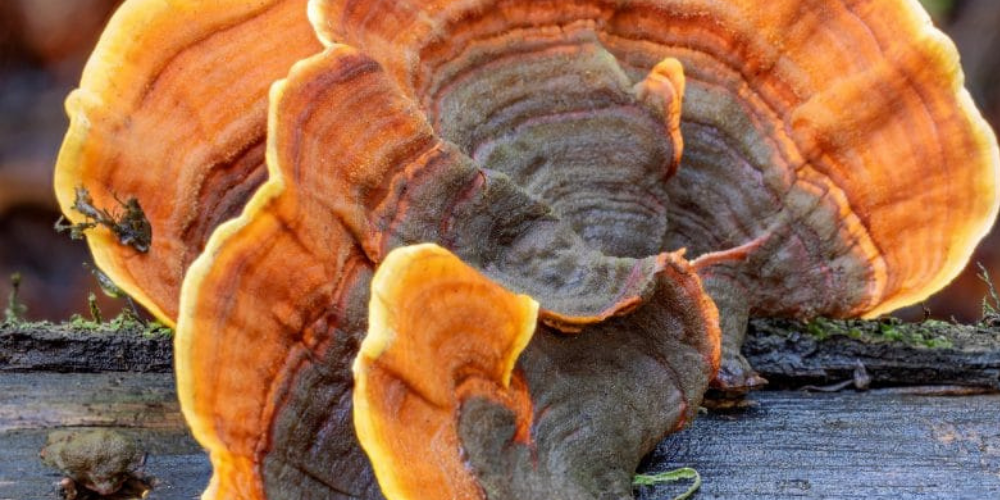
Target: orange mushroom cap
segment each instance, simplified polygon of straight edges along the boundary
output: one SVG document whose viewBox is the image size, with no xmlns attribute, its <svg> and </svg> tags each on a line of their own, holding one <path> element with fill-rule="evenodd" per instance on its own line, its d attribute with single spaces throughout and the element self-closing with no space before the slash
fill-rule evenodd
<svg viewBox="0 0 1000 500">
<path fill-rule="evenodd" d="M 491 399 L 513 410 L 518 431 L 515 441 L 530 442 L 532 403 L 523 382 L 512 382 L 515 363 L 535 331 L 539 304 L 526 295 L 516 295 L 500 287 L 437 245 L 421 245 L 401 248 L 390 253 L 374 275 L 369 313 L 369 329 L 355 362 L 354 420 L 359 440 L 370 457 L 383 493 L 388 498 L 478 498 L 480 489 L 462 461 L 457 417 L 462 401 L 473 396 Z"/>
<path fill-rule="evenodd" d="M 505 288 L 530 295 L 541 304 L 541 319 L 576 331 L 620 315 L 623 321 L 636 316 L 644 303 L 659 302 L 666 289 L 683 297 L 684 312 L 675 312 L 673 302 L 663 302 L 664 317 L 647 324 L 682 338 L 685 375 L 661 389 L 673 393 L 670 419 L 652 418 L 647 433 L 658 437 L 674 427 L 682 414 L 688 419 L 718 363 L 717 315 L 693 271 L 676 271 L 680 258 L 665 253 L 641 259 L 611 257 L 589 248 L 573 230 L 503 176 L 482 170 L 454 146 L 435 136 L 431 126 L 374 61 L 351 47 L 337 45 L 294 66 L 288 77 L 272 88 L 267 150 L 269 177 L 248 204 L 242 216 L 219 227 L 189 271 L 183 286 L 175 352 L 180 402 L 195 435 L 210 451 L 215 471 L 207 498 L 262 498 L 272 491 L 293 496 L 312 487 L 366 497 L 377 495 L 378 487 L 349 426 L 351 379 L 348 366 L 366 329 L 368 278 L 393 248 L 424 241 L 438 242 Z M 637 120 L 669 139 L 673 75 L 656 73 L 657 83 L 640 92 L 614 72 L 614 91 L 631 106 L 621 116 Z M 654 147 L 654 166 L 668 176 L 672 154 L 668 143 Z M 598 52 L 581 63 L 608 68 Z M 656 441 L 645 434 L 641 443 L 632 443 L 631 454 Z"/>
<path fill-rule="evenodd" d="M 635 455 L 691 412 L 718 360 L 716 319 L 694 270 L 723 307 L 727 330 L 746 314 L 833 315 L 874 314 L 929 294 L 955 274 L 997 214 L 997 144 L 964 92 L 954 50 L 910 2 L 783 1 L 761 9 L 758 1 L 410 1 L 312 0 L 309 14 L 324 40 L 348 42 L 302 62 L 273 90 L 268 135 L 270 176 L 239 219 L 218 229 L 185 280 L 178 333 L 178 381 L 182 404 L 198 439 L 211 450 L 215 470 L 210 497 L 302 496 L 313 489 L 376 499 L 379 491 L 349 429 L 351 376 L 345 369 L 365 332 L 369 276 L 396 247 L 435 241 L 503 288 L 535 298 L 543 324 L 581 332 L 568 338 L 543 325 L 518 361 L 534 408 L 553 408 L 532 418 L 536 448 L 504 447 L 511 433 L 475 432 L 476 422 L 502 422 L 509 400 L 475 399 L 464 403 L 456 432 L 478 486 L 501 497 L 537 497 L 541 490 L 520 491 L 521 485 L 551 484 L 557 467 L 533 470 L 523 454 L 545 451 L 554 464 L 574 463 L 587 454 L 558 434 L 584 402 L 596 404 L 588 437 L 602 435 L 623 417 L 609 409 L 629 396 L 623 378 L 599 378 L 589 366 L 629 367 L 639 354 L 656 353 L 641 371 L 611 370 L 642 388 L 657 376 L 664 406 L 635 417 L 625 459 L 614 460 L 611 482 L 619 488 Z M 702 257 L 693 268 L 667 250 L 683 246 Z M 583 481 L 571 492 L 583 494 L 604 483 Z M 684 165 L 678 168 L 678 129 L 684 136 Z M 656 334 L 683 335 L 686 350 Z M 509 482 L 508 471 L 538 479 Z M 578 383 L 551 384 L 570 373 Z M 580 440 L 605 451 L 605 441 Z"/>
<path fill-rule="evenodd" d="M 734 387 L 760 382 L 739 355 L 747 316 L 876 316 L 921 300 L 943 287 L 963 269 L 978 242 L 987 234 L 1000 208 L 1000 159 L 996 139 L 965 90 L 955 48 L 914 0 L 879 1 L 781 0 L 762 8 L 759 1 L 589 0 L 574 2 L 511 0 L 361 2 L 356 0 L 311 0 L 310 17 L 322 39 L 357 45 L 383 65 L 403 92 L 419 103 L 436 130 L 481 164 L 507 174 L 534 197 L 545 201 L 592 245 L 612 254 L 640 256 L 682 247 L 699 257 L 766 240 L 744 259 L 701 268 L 706 287 L 723 313 L 726 358 L 719 385 Z M 559 114 L 560 101 L 581 102 L 565 78 L 516 80 L 536 65 L 532 61 L 584 41 L 605 54 L 631 79 L 643 78 L 666 60 L 677 60 L 684 71 L 684 102 L 680 124 L 684 145 L 683 164 L 674 176 L 609 182 L 599 174 L 617 175 L 618 165 L 600 160 L 586 167 L 566 151 L 609 151 L 585 146 L 587 139 L 607 136 L 601 126 L 581 135 L 553 129 L 554 139 L 531 142 L 529 136 L 540 137 L 530 125 L 545 120 L 571 124 L 573 117 Z M 663 204 L 663 210 L 646 210 L 651 200 Z M 626 237 L 625 233 L 646 241 L 645 247 Z"/>
<path fill-rule="evenodd" d="M 580 336 L 568 338 L 542 326 L 536 330 L 537 302 L 504 289 L 434 244 L 394 249 L 378 269 L 372 283 L 369 329 L 355 364 L 354 416 L 359 439 L 371 460 L 384 495 L 389 499 L 592 498 L 596 492 L 621 499 L 631 495 L 633 470 L 662 436 L 691 418 L 712 371 L 708 360 L 717 336 L 714 308 L 702 292 L 696 273 L 678 256 L 665 256 L 667 268 L 656 298 L 633 314 L 587 328 Z"/>
<path fill-rule="evenodd" d="M 85 232 L 96 263 L 115 283 L 169 325 L 176 319 L 180 285 L 187 267 L 201 251 L 212 230 L 221 222 L 238 214 L 251 194 L 265 180 L 264 145 L 268 86 L 285 75 L 292 63 L 321 49 L 306 19 L 306 0 L 204 0 L 190 1 L 128 0 L 115 13 L 84 70 L 80 86 L 66 101 L 71 124 L 61 149 L 55 175 L 55 192 L 65 215 L 74 223 L 87 222 L 83 214 L 74 208 L 78 187 L 88 191 L 93 206 L 115 216 L 124 210 L 119 203 L 136 199 L 152 231 L 151 245 L 128 246 L 103 226 Z"/>
<path fill-rule="evenodd" d="M 926 298 L 956 276 L 997 217 L 1000 168 L 995 137 L 965 91 L 956 51 L 915 0 L 855 1 L 782 0 L 762 9 L 758 1 L 590 0 L 579 2 L 498 0 L 371 3 L 352 0 L 312 0 L 310 17 L 322 38 L 359 46 L 388 69 L 403 90 L 417 100 L 443 135 L 469 151 L 480 151 L 484 140 L 475 131 L 504 125 L 506 83 L 498 65 L 517 65 L 555 43 L 568 43 L 574 32 L 593 36 L 632 78 L 647 73 L 665 58 L 677 58 L 687 76 L 682 125 L 685 144 L 684 166 L 667 184 L 670 221 L 661 249 L 687 247 L 694 256 L 741 245 L 767 234 L 777 234 L 739 279 L 756 297 L 751 307 L 759 314 L 874 316 Z M 497 88 L 497 98 L 470 106 L 467 89 Z M 553 203 L 552 192 L 530 190 Z"/>
</svg>

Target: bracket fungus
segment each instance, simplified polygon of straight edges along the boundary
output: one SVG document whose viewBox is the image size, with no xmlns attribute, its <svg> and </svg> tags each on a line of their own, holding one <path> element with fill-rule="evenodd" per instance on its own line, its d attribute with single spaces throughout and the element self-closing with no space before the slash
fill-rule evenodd
<svg viewBox="0 0 1000 500">
<path fill-rule="evenodd" d="M 315 490 L 373 499 L 382 495 L 351 427 L 351 364 L 367 329 L 371 275 L 393 249 L 421 242 L 438 242 L 502 287 L 529 295 L 539 303 L 538 318 L 546 330 L 527 368 L 527 385 L 554 399 L 548 411 L 556 428 L 586 400 L 594 409 L 594 424 L 581 433 L 580 443 L 607 446 L 616 459 L 612 478 L 621 492 L 630 492 L 629 474 L 660 437 L 691 417 L 718 364 L 719 340 L 716 311 L 691 266 L 678 255 L 664 253 L 641 259 L 608 256 L 587 247 L 584 240 L 546 207 L 513 184 L 507 176 L 480 169 L 455 146 L 437 138 L 423 116 L 372 59 L 348 46 L 334 45 L 321 54 L 295 64 L 288 78 L 272 87 L 268 139 L 269 179 L 249 202 L 242 216 L 219 227 L 190 269 L 183 287 L 176 345 L 179 397 L 192 430 L 210 451 L 216 471 L 210 489 L 212 498 L 298 497 Z M 611 390 L 627 382 L 631 397 L 656 396 L 635 421 L 601 410 L 624 404 Z M 577 348 L 562 346 L 558 327 L 575 333 Z M 598 347 L 612 336 L 622 345 L 613 351 Z M 568 383 L 547 387 L 546 376 L 563 378 Z M 662 117 L 662 98 L 649 112 Z M 564 471 L 555 457 L 549 473 Z M 275 272 L 294 261 L 294 272 Z M 546 437 L 547 446 L 558 447 L 558 438 Z M 613 447 L 623 431 L 631 437 Z M 364 112 L 371 120 L 351 120 Z M 668 138 L 667 121 L 658 125 Z M 632 431 L 620 430 L 627 420 Z"/>
<path fill-rule="evenodd" d="M 96 264 L 123 289 L 164 322 L 172 325 L 176 319 L 180 285 L 187 267 L 201 251 L 211 231 L 221 222 L 239 214 L 247 199 L 265 179 L 264 146 L 268 87 L 277 79 L 283 77 L 294 62 L 321 50 L 306 17 L 306 0 L 190 0 L 184 1 L 128 0 L 114 14 L 84 70 L 79 89 L 72 92 L 65 105 L 72 121 L 59 155 L 55 176 L 55 193 L 66 217 L 79 228 L 93 221 L 89 211 L 115 212 L 123 200 L 141 204 L 151 238 L 137 246 L 134 239 L 124 241 L 107 226 L 85 231 Z M 82 212 L 78 203 L 80 190 L 91 198 Z"/>
<path fill-rule="evenodd" d="M 502 172 L 571 221 L 587 236 L 595 233 L 638 234 L 645 243 L 630 248 L 647 253 L 684 247 L 695 256 L 764 241 L 746 259 L 704 268 L 705 285 L 720 309 L 727 355 L 718 384 L 731 389 L 755 384 L 755 376 L 738 354 L 747 316 L 875 316 L 924 299 L 955 277 L 997 217 L 999 164 L 995 137 L 964 90 L 956 50 L 915 1 L 788 0 L 769 3 L 765 10 L 754 0 L 719 2 L 657 0 L 557 2 L 502 0 L 371 3 L 347 0 L 312 1 L 310 15 L 322 39 L 358 46 L 385 67 L 402 91 L 420 104 L 437 130 L 487 167 Z M 681 129 L 684 145 L 682 166 L 661 184 L 633 183 L 615 162 L 605 161 L 592 141 L 609 136 L 607 128 L 593 128 L 575 145 L 554 125 L 545 136 L 537 122 L 574 123 L 558 105 L 568 101 L 593 110 L 602 104 L 580 99 L 562 63 L 531 73 L 546 53 L 580 45 L 586 39 L 628 78 L 640 79 L 667 58 L 679 60 L 685 75 Z M 613 238 L 586 238 L 601 250 L 624 254 Z M 571 154 L 586 151 L 594 161 L 583 169 Z M 614 142 L 612 151 L 636 151 L 635 146 Z M 595 170 L 622 181 L 607 183 Z M 650 205 L 662 205 L 660 212 L 645 210 Z"/>
<path fill-rule="evenodd" d="M 684 260 L 668 254 L 668 279 L 649 303 L 629 316 L 615 318 L 568 337 L 545 326 L 536 327 L 537 301 L 510 293 L 446 251 L 432 244 L 395 249 L 380 266 L 373 279 L 369 330 L 355 362 L 354 417 L 359 439 L 370 457 L 385 497 L 396 499 L 455 498 L 631 498 L 633 470 L 663 435 L 691 419 L 718 358 L 718 340 L 711 302 L 705 299 L 696 274 Z"/>
<path fill-rule="evenodd" d="M 314 49 L 298 21 L 305 1 L 199 3 L 229 29 L 170 18 L 178 34 L 155 28 L 153 38 L 170 47 L 186 47 L 195 31 L 244 34 L 221 37 L 222 53 L 189 51 L 148 63 L 154 83 L 94 90 L 101 71 L 90 68 L 69 106 L 76 116 L 61 157 L 57 185 L 64 208 L 75 185 L 90 189 L 98 206 L 117 196 L 139 198 L 155 235 L 147 258 L 120 247 L 100 229 L 89 234 L 100 267 L 160 315 L 173 316 L 177 280 L 194 255 L 180 294 L 176 348 L 179 397 L 194 434 L 210 451 L 215 473 L 205 498 L 428 498 L 428 489 L 449 487 L 458 498 L 628 498 L 628 475 L 656 440 L 690 419 L 711 378 L 722 389 L 740 390 L 760 382 L 738 354 L 747 316 L 874 316 L 923 299 L 955 277 L 998 214 L 1000 162 L 996 140 L 964 90 L 956 51 L 913 0 L 781 0 L 762 8 L 756 0 L 427 0 L 309 0 L 308 17 L 326 50 L 298 62 L 270 90 L 266 135 L 257 92 Z M 185 57 L 227 61 L 226 78 L 272 49 L 288 56 L 251 79 L 253 91 L 234 101 L 223 78 L 204 89 L 227 114 L 197 113 L 166 130 L 233 119 L 220 133 L 171 135 L 148 151 L 131 147 L 159 134 L 156 116 L 130 113 L 141 96 L 206 71 L 203 64 L 169 64 Z M 128 34 L 106 34 L 92 67 L 119 60 Z M 149 158 L 172 160 L 186 139 L 197 144 L 184 167 L 154 169 Z M 439 452 L 441 470 L 409 474 L 398 465 Z M 459 300 L 427 266 L 482 291 Z M 528 295 L 537 305 L 537 324 L 518 358 L 532 308 L 510 294 Z M 101 113 L 116 92 L 131 95 L 123 112 Z M 401 435 L 395 417 L 410 419 L 426 439 Z M 154 2 L 130 0 L 116 19 L 137 15 Z M 175 185 L 178 200 L 135 192 Z M 157 105 L 186 110 L 171 93 Z M 239 217 L 209 230 L 237 211 L 259 183 Z M 256 169 L 265 148 L 268 180 Z M 357 395 L 351 366 L 360 351 Z M 519 328 L 489 327 L 505 317 Z M 191 15 L 203 7 L 174 2 Z M 461 326 L 453 336 L 433 328 Z M 355 418 L 368 457 L 355 436 Z"/>
</svg>

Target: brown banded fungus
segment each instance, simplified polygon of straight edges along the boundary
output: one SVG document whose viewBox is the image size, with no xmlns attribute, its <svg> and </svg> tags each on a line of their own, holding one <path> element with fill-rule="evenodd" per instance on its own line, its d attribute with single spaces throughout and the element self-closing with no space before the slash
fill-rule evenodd
<svg viewBox="0 0 1000 500">
<path fill-rule="evenodd" d="M 73 92 L 66 102 L 71 124 L 59 156 L 55 177 L 55 192 L 65 215 L 76 225 L 93 223 L 92 211 L 125 217 L 137 213 L 121 205 L 134 202 L 151 229 L 150 238 L 140 240 L 112 230 L 116 221 L 85 231 L 96 264 L 123 289 L 169 325 L 176 320 L 180 285 L 187 267 L 201 251 L 211 231 L 221 222 L 237 215 L 254 190 L 265 180 L 264 147 L 268 86 L 285 75 L 293 62 L 322 50 L 306 18 L 306 0 L 189 0 L 185 1 L 129 0 L 115 13 L 84 70 L 79 89 Z M 82 204 L 80 191 L 90 198 Z"/>
<path fill-rule="evenodd" d="M 954 45 L 937 30 L 915 0 L 780 0 L 761 8 L 760 1 L 588 0 L 571 2 L 512 0 L 366 2 L 361 0 L 313 0 L 310 17 L 323 39 L 357 46 L 386 68 L 402 91 L 419 103 L 437 131 L 486 168 L 502 172 L 576 228 L 590 246 L 615 255 L 640 256 L 683 247 L 694 257 L 762 241 L 746 259 L 703 268 L 702 276 L 722 315 L 726 357 L 718 385 L 735 389 L 758 382 L 738 353 L 748 315 L 808 318 L 819 315 L 873 317 L 925 299 L 956 276 L 997 217 L 1000 170 L 996 139 L 967 94 Z M 615 162 L 611 155 L 639 155 L 647 127 L 635 121 L 612 127 L 594 127 L 594 116 L 613 116 L 614 94 L 572 81 L 565 73 L 571 62 L 544 63 L 554 52 L 584 49 L 598 54 L 627 79 L 640 80 L 665 59 L 679 60 L 685 76 L 681 129 L 684 145 L 682 165 L 673 176 L 635 176 L 641 157 Z M 603 143 L 617 131 L 629 138 Z M 592 83 L 609 72 L 587 73 Z"/>
<path fill-rule="evenodd" d="M 565 491 L 631 491 L 629 479 L 640 458 L 665 434 L 691 419 L 719 361 L 718 315 L 692 266 L 677 254 L 661 253 L 641 259 L 608 256 L 590 247 L 572 227 L 502 174 L 484 170 L 454 145 L 438 138 L 415 103 L 404 96 L 377 62 L 349 46 L 333 45 L 324 53 L 296 64 L 287 79 L 272 87 L 268 142 L 269 180 L 255 193 L 242 217 L 220 226 L 190 270 L 183 286 L 176 349 L 179 395 L 193 432 L 210 451 L 215 469 L 209 498 L 298 498 L 313 492 L 364 498 L 381 498 L 368 461 L 353 435 L 350 366 L 367 329 L 371 275 L 393 249 L 424 241 L 441 244 L 498 287 L 529 295 L 539 303 L 540 327 L 520 366 L 538 414 L 531 431 L 550 463 L 533 470 L 528 448 L 513 450 L 506 465 L 481 462 L 480 480 L 499 484 L 509 471 L 538 476 L 523 486 L 536 488 L 569 481 L 577 486 Z M 669 104 L 674 95 L 669 66 L 650 75 L 654 82 L 637 87 L 615 79 L 612 89 L 632 115 L 614 124 L 638 119 L 663 134 L 652 155 L 663 172 L 671 168 Z M 446 293 L 422 292 L 420 280 L 408 280 L 445 325 L 474 313 L 441 301 Z M 473 457 L 491 457 L 481 447 L 500 446 L 499 434 L 484 431 L 462 441 Z M 571 481 L 564 476 L 570 464 L 593 471 Z M 479 402 L 475 411 L 496 417 L 505 410 Z M 579 428 L 575 445 L 562 448 L 570 425 Z M 607 450 L 598 461 L 580 451 L 587 447 Z M 569 416 L 588 415 L 589 423 L 578 427 Z M 639 408 L 626 417 L 613 410 L 624 406 Z M 606 57 L 588 62 L 603 66 Z"/>
<path fill-rule="evenodd" d="M 505 436 L 513 443 L 528 445 L 534 440 L 531 397 L 520 372 L 514 373 L 516 361 L 535 332 L 539 304 L 529 297 L 508 292 L 438 246 L 418 245 L 398 249 L 389 254 L 374 276 L 369 312 L 369 330 L 354 364 L 355 388 L 353 393 L 355 425 L 359 439 L 371 459 L 382 490 L 388 498 L 474 498 L 481 490 L 463 462 L 457 417 L 463 402 L 480 397 L 509 410 L 514 432 Z M 478 431 L 488 436 L 499 431 L 487 421 L 477 421 Z"/>
<path fill-rule="evenodd" d="M 719 319 L 728 356 L 717 384 L 736 389 L 757 382 L 737 353 L 747 315 L 832 316 L 875 315 L 924 298 L 954 277 L 997 214 L 997 143 L 964 92 L 954 49 L 912 1 L 810 0 L 709 2 L 694 0 L 476 0 L 424 1 L 310 0 L 309 17 L 328 49 L 295 65 L 287 79 L 272 87 L 266 140 L 268 176 L 237 219 L 217 227 L 186 276 L 181 296 L 176 355 L 181 404 L 196 436 L 210 451 L 215 472 L 206 498 L 425 497 L 426 484 L 381 490 L 354 433 L 351 365 L 369 329 L 375 342 L 386 336 L 368 314 L 413 316 L 410 294 L 434 289 L 434 283 L 416 283 L 384 297 L 372 297 L 372 278 L 398 247 L 436 242 L 465 264 L 447 258 L 455 275 L 495 291 L 528 295 L 538 303 L 538 324 L 506 387 L 505 371 L 491 371 L 489 385 L 464 394 L 454 371 L 412 371 L 448 353 L 430 345 L 384 359 L 389 367 L 405 360 L 407 370 L 389 370 L 408 401 L 453 404 L 455 421 L 444 421 L 450 471 L 460 455 L 467 476 L 446 475 L 464 498 L 628 498 L 628 475 L 655 441 L 690 418 L 719 362 Z M 382 478 L 407 476 L 398 466 L 414 449 L 390 450 L 391 421 L 367 395 L 366 416 L 389 426 L 368 451 Z M 424 309 L 440 311 L 440 324 L 475 325 L 483 297 L 447 308 L 446 292 L 433 292 Z M 404 330 L 413 344 L 442 335 L 408 321 Z M 474 337 L 505 334 L 486 328 L 469 330 Z M 492 358 L 509 368 L 514 351 Z"/>
<path fill-rule="evenodd" d="M 422 245 L 394 250 L 377 270 L 372 285 L 369 330 L 355 364 L 355 426 L 387 499 L 474 498 L 544 499 L 631 498 L 632 477 L 639 461 L 664 433 L 677 429 L 692 418 L 699 395 L 715 366 L 705 360 L 718 355 L 713 306 L 704 297 L 697 276 L 681 258 L 665 254 L 667 280 L 652 300 L 633 314 L 586 328 L 580 335 L 568 337 L 544 326 L 535 327 L 538 304 L 528 297 L 511 294 L 438 246 Z"/>
</svg>

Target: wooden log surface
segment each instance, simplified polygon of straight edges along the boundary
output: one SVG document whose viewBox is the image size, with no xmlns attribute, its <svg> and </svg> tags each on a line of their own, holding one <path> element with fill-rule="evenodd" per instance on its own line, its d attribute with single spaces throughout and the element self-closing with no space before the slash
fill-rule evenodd
<svg viewBox="0 0 1000 500">
<path fill-rule="evenodd" d="M 663 441 L 647 460 L 648 470 L 659 471 L 680 467 L 694 467 L 705 479 L 696 499 L 884 499 L 888 500 L 931 499 L 974 500 L 1000 499 L 1000 395 L 944 397 L 879 391 L 812 394 L 800 391 L 765 391 L 752 394 L 753 407 L 737 412 L 711 413 L 696 420 L 692 427 Z M 639 497 L 645 500 L 668 499 L 682 488 L 660 489 Z"/>
<path fill-rule="evenodd" d="M 173 362 L 172 336 L 164 334 L 148 335 L 142 322 L 132 321 L 119 328 L 109 323 L 100 324 L 86 323 L 75 327 L 71 324 L 27 323 L 0 324 L 0 372 L 54 372 L 69 373 L 138 372 L 167 373 L 172 370 Z"/>
<path fill-rule="evenodd" d="M 775 386 L 796 387 L 808 384 L 828 384 L 852 378 L 859 364 L 864 367 L 874 386 L 927 385 L 957 385 L 1000 390 L 1000 328 L 996 317 L 978 324 L 964 325 L 935 321 L 905 324 L 890 320 L 878 321 L 846 320 L 816 320 L 810 323 L 776 319 L 758 319 L 751 322 L 743 353 L 755 368 Z"/>
<path fill-rule="evenodd" d="M 779 387 L 832 383 L 851 378 L 859 361 L 865 366 L 875 386 L 947 384 L 982 387 L 1000 390 L 1000 327 L 996 324 L 960 325 L 938 322 L 903 324 L 891 322 L 848 320 L 818 320 L 811 323 L 773 320 L 752 320 L 743 351 L 748 360 L 766 378 Z M 144 333 L 142 324 L 134 321 L 125 328 L 113 328 L 108 324 L 83 329 L 44 323 L 0 324 L 0 373 L 45 371 L 91 373 L 110 372 L 170 372 L 172 368 L 172 340 L 169 335 Z"/>
<path fill-rule="evenodd" d="M 742 409 L 708 411 L 684 431 L 664 440 L 641 468 L 650 472 L 693 466 L 705 480 L 695 499 L 883 498 L 888 499 L 1000 499 L 1000 394 L 935 396 L 915 388 L 817 393 L 787 390 L 752 392 Z M 157 480 L 149 499 L 197 499 L 211 474 L 207 458 L 184 428 L 170 368 L 170 338 L 133 332 L 29 332 L 21 329 L 0 328 L 0 500 L 57 499 L 58 472 L 43 465 L 38 455 L 48 433 L 56 429 L 115 428 L 138 439 L 150 455 L 143 471 Z M 747 355 L 768 376 L 789 388 L 799 382 L 824 383 L 850 377 L 860 355 L 878 385 L 913 384 L 915 374 L 948 383 L 970 381 L 977 386 L 996 388 L 998 361 L 992 330 L 975 333 L 968 343 L 957 338 L 946 348 L 866 337 L 840 325 L 818 332 L 815 325 L 775 324 L 770 330 L 757 323 L 748 345 Z M 636 489 L 640 500 L 669 499 L 687 488 L 684 483 Z"/>
<path fill-rule="evenodd" d="M 149 455 L 143 471 L 156 478 L 156 484 L 148 498 L 154 500 L 196 499 L 206 485 L 211 471 L 207 457 L 186 430 L 177 400 L 173 376 L 169 374 L 119 373 L 68 374 L 40 373 L 0 373 L 0 500 L 58 500 L 57 485 L 62 476 L 42 463 L 38 455 L 49 432 L 60 429 L 112 428 L 135 438 Z"/>
<path fill-rule="evenodd" d="M 714 411 L 701 416 L 690 428 L 663 441 L 642 467 L 651 472 L 685 466 L 697 469 L 705 481 L 695 499 L 782 499 L 805 498 L 964 499 L 975 500 L 1000 498 L 1000 394 L 950 397 L 907 394 L 893 390 L 813 394 L 799 391 L 764 391 L 751 394 L 747 409 Z M 8 373 L 0 375 L 0 500 L 55 500 L 59 473 L 44 466 L 37 456 L 49 431 L 66 428 L 111 427 L 138 438 L 149 455 L 144 471 L 158 479 L 149 499 L 197 499 L 211 472 L 208 460 L 183 427 L 170 374 L 95 374 Z M 675 484 L 636 490 L 641 500 L 670 499 L 686 486 Z"/>
</svg>

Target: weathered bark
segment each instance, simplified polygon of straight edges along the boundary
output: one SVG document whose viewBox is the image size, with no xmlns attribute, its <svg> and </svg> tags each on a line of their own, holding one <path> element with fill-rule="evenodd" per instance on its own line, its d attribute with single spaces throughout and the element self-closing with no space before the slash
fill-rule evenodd
<svg viewBox="0 0 1000 500">
<path fill-rule="evenodd" d="M 646 471 L 660 471 L 692 466 L 705 480 L 695 499 L 777 500 L 803 498 L 826 499 L 934 500 L 941 499 L 973 500 L 1000 499 L 1000 395 L 948 397 L 903 394 L 897 391 L 874 390 L 866 393 L 849 392 L 815 394 L 798 391 L 763 391 L 750 393 L 751 406 L 738 412 L 712 412 L 697 419 L 690 428 L 665 439 L 647 459 Z M 682 485 L 660 486 L 641 490 L 639 500 L 667 500 L 685 489 L 689 481 Z"/>
<path fill-rule="evenodd" d="M 75 327 L 71 324 L 27 323 L 0 325 L 0 372 L 50 372 L 73 373 L 128 372 L 166 373 L 171 372 L 173 363 L 172 336 L 163 334 L 149 335 L 141 323 L 132 322 L 123 326 L 104 324 L 91 328 Z"/>
<path fill-rule="evenodd" d="M 686 466 L 697 469 L 705 481 L 696 499 L 780 500 L 797 498 L 968 499 L 1000 498 L 1000 395 L 936 397 L 877 390 L 864 393 L 811 394 L 799 391 L 763 391 L 751 393 L 743 410 L 702 414 L 689 429 L 665 439 L 643 465 L 642 471 L 655 472 Z M 178 411 L 172 374 L 102 374 L 0 373 L 0 499 L 55 500 L 59 473 L 44 466 L 38 456 L 47 433 L 57 428 L 110 427 L 137 438 L 149 456 L 144 471 L 158 479 L 148 499 L 195 499 L 207 483 L 211 470 L 207 457 L 187 434 Z M 639 500 L 669 499 L 685 489 L 689 483 L 637 488 Z"/>
<path fill-rule="evenodd" d="M 873 386 L 952 385 L 1000 390 L 1000 327 L 985 325 L 960 325 L 935 321 L 907 324 L 888 321 L 819 320 L 809 323 L 781 320 L 753 320 L 743 352 L 755 369 L 777 387 L 796 387 L 808 384 L 828 384 L 851 379 L 859 362 L 864 366 Z"/>
<path fill-rule="evenodd" d="M 743 353 L 758 371 L 776 387 L 796 387 L 808 384 L 828 384 L 850 379 L 859 361 L 865 366 L 874 386 L 909 385 L 954 385 L 1000 389 L 1000 326 L 960 325 L 933 321 L 909 324 L 890 322 L 850 320 L 843 321 L 821 320 L 806 323 L 784 320 L 752 320 Z M 40 371 L 86 373 L 113 372 L 149 372 L 164 373 L 172 371 L 172 338 L 167 335 L 147 335 L 139 324 L 116 328 L 108 326 L 93 330 L 74 329 L 71 325 L 21 324 L 0 326 L 0 373 Z"/>
</svg>

